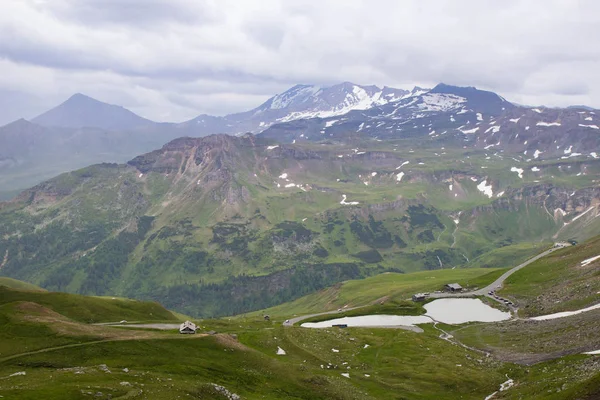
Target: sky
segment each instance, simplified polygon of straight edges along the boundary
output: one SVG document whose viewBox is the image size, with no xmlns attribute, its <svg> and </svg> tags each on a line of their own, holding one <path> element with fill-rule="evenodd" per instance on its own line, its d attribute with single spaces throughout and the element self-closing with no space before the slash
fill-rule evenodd
<svg viewBox="0 0 600 400">
<path fill-rule="evenodd" d="M 204 114 L 220 115 L 252 109 L 271 97 L 298 83 L 328 85 L 346 81 L 361 84 L 409 88 L 416 85 L 430 87 L 440 82 L 495 91 L 507 99 L 520 104 L 556 106 L 583 104 L 600 108 L 600 1 L 588 0 L 240 0 L 0 0 L 0 125 L 22 117 L 28 119 L 62 102 L 75 93 L 82 93 L 105 102 L 121 105 L 151 120 L 179 122 Z"/>
</svg>

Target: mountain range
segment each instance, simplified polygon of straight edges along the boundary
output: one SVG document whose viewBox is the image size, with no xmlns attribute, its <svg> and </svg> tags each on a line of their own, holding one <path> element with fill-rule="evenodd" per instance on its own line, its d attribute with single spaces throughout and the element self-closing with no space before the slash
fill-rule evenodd
<svg viewBox="0 0 600 400">
<path fill-rule="evenodd" d="M 597 111 L 581 108 L 548 109 L 517 106 L 493 92 L 441 84 L 429 90 L 406 91 L 345 83 L 327 88 L 299 85 L 248 112 L 221 117 L 202 116 L 181 124 L 158 124 L 142 118 L 122 108 L 77 95 L 30 122 L 21 119 L 0 129 L 0 185 L 15 198 L 0 205 L 0 274 L 38 284 L 47 289 L 95 295 L 115 295 L 159 301 L 170 308 L 198 316 L 230 315 L 277 305 L 342 281 L 381 273 L 471 267 L 497 267 L 523 259 L 558 240 L 585 240 L 600 231 L 600 134 Z"/>
<path fill-rule="evenodd" d="M 63 103 L 28 122 L 20 120 L 0 128 L 0 198 L 9 199 L 23 189 L 63 172 L 100 162 L 124 162 L 138 154 L 153 150 L 178 137 L 199 137 L 216 133 L 240 135 L 250 132 L 282 142 L 335 140 L 348 141 L 352 137 L 367 137 L 375 139 L 445 135 L 462 135 L 469 144 L 481 148 L 509 149 L 516 152 L 527 152 L 543 157 L 557 154 L 573 145 L 571 154 L 596 148 L 598 140 L 595 112 L 587 108 L 540 109 L 517 106 L 490 92 L 441 84 L 430 90 L 416 87 L 411 91 L 386 87 L 362 86 L 347 82 L 329 87 L 298 85 L 272 98 L 253 110 L 221 117 L 202 115 L 182 123 L 157 123 L 141 117 L 119 106 L 106 104 L 81 94 L 76 94 Z M 551 152 L 547 144 L 555 140 L 559 146 Z"/>
</svg>

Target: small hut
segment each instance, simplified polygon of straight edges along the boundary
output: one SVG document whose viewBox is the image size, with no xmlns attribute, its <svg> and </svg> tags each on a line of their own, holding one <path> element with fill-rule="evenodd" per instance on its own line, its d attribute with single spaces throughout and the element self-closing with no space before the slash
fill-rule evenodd
<svg viewBox="0 0 600 400">
<path fill-rule="evenodd" d="M 415 302 L 418 302 L 425 301 L 428 296 L 428 294 L 424 293 L 417 293 L 412 296 L 412 300 Z"/>
<path fill-rule="evenodd" d="M 190 321 L 186 321 L 180 325 L 179 332 L 182 334 L 195 334 L 197 329 L 196 325 Z"/>
<path fill-rule="evenodd" d="M 462 286 L 457 283 L 449 283 L 451 284 L 446 284 L 445 287 L 446 290 L 452 292 L 459 292 L 463 290 Z"/>
</svg>

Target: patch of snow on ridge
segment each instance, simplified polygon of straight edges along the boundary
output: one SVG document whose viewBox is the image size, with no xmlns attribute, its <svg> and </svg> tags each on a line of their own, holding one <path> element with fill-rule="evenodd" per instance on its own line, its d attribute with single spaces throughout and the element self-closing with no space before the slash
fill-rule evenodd
<svg viewBox="0 0 600 400">
<path fill-rule="evenodd" d="M 546 122 L 539 122 L 535 124 L 537 125 L 536 126 L 552 127 L 553 126 L 561 126 L 561 123 L 557 122 L 548 123 Z"/>
<path fill-rule="evenodd" d="M 487 185 L 487 180 L 483 180 L 480 184 L 477 185 L 477 189 L 485 195 L 492 199 L 493 196 L 492 185 Z"/>
<path fill-rule="evenodd" d="M 523 174 L 524 170 L 520 168 L 512 167 L 510 171 L 513 172 L 517 172 L 518 176 L 522 179 L 523 178 Z"/>
<path fill-rule="evenodd" d="M 490 131 L 492 131 L 492 134 L 496 133 L 500 131 L 500 126 L 498 126 L 494 125 L 490 127 L 484 132 L 487 133 Z"/>
<path fill-rule="evenodd" d="M 401 168 L 401 167 L 410 163 L 410 161 L 406 161 L 404 162 L 399 166 L 395 169 L 397 170 Z"/>
<path fill-rule="evenodd" d="M 540 321 L 561 318 L 579 314 L 590 311 L 600 308 L 600 304 L 595 304 L 597 305 L 592 306 L 582 309 L 574 311 L 570 311 L 560 312 L 552 314 L 535 317 L 530 318 L 530 320 Z"/>
<path fill-rule="evenodd" d="M 485 398 L 484 400 L 490 400 L 494 399 L 498 391 L 502 392 L 507 390 L 514 386 L 514 380 L 510 378 L 506 374 L 507 381 L 503 382 L 500 386 L 499 390 L 495 392 Z"/>
<path fill-rule="evenodd" d="M 589 125 L 579 124 L 580 127 L 585 127 L 595 129 L 597 130 L 600 129 L 597 125 Z"/>
<path fill-rule="evenodd" d="M 396 179 L 399 183 L 400 182 L 405 174 L 403 173 L 405 172 L 401 172 L 396 175 Z"/>
<path fill-rule="evenodd" d="M 541 113 L 543 112 L 539 109 L 535 108 L 531 110 L 535 112 L 537 113 Z"/>
<path fill-rule="evenodd" d="M 269 146 L 268 145 L 267 150 L 271 150 L 279 147 L 279 145 L 272 145 L 274 146 Z"/>
<path fill-rule="evenodd" d="M 477 132 L 479 129 L 479 127 L 475 127 L 475 128 L 468 130 L 461 130 L 462 133 L 467 134 L 471 134 Z"/>
<path fill-rule="evenodd" d="M 327 129 L 328 128 L 332 126 L 340 120 L 335 119 L 337 120 L 326 121 L 325 125 Z"/>
<path fill-rule="evenodd" d="M 586 266 L 591 263 L 599 259 L 600 259 L 600 255 L 593 257 L 585 260 L 581 262 L 582 267 L 583 266 Z"/>
<path fill-rule="evenodd" d="M 341 199 L 340 204 L 345 205 L 357 205 L 360 203 L 355 201 L 353 202 L 346 202 L 347 197 L 344 193 L 342 196 L 342 201 Z"/>
<path fill-rule="evenodd" d="M 467 101 L 465 98 L 451 94 L 437 93 L 429 93 L 422 96 L 423 102 L 416 106 L 423 111 L 448 111 L 459 107 Z"/>
</svg>

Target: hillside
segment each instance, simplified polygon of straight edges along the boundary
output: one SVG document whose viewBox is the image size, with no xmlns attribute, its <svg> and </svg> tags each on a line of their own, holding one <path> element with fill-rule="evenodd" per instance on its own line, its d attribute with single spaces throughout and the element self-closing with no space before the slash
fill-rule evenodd
<svg viewBox="0 0 600 400">
<path fill-rule="evenodd" d="M 86 323 L 111 322 L 124 320 L 137 321 L 177 321 L 176 317 L 158 303 L 144 302 L 122 298 L 106 297 L 91 297 L 65 293 L 30 290 L 30 285 L 23 282 L 19 285 L 12 285 L 15 289 L 0 284 L 0 306 L 21 302 L 33 303 L 46 308 L 73 320 Z"/>
<path fill-rule="evenodd" d="M 599 393 L 598 357 L 586 355 L 559 356 L 532 365 L 501 361 L 496 354 L 485 356 L 480 350 L 461 347 L 441 338 L 437 329 L 425 323 L 421 333 L 398 329 L 311 329 L 281 326 L 282 318 L 266 321 L 260 316 L 256 317 L 199 321 L 200 329 L 196 335 L 179 335 L 175 329 L 159 330 L 89 325 L 66 317 L 65 298 L 83 305 L 115 301 L 65 294 L 61 297 L 38 297 L 26 302 L 13 298 L 0 305 L 0 396 L 11 398 L 75 399 L 92 397 L 101 399 L 146 397 L 156 399 L 183 397 L 210 399 L 279 399 L 283 398 L 310 399 L 368 400 L 375 399 L 482 399 L 496 392 L 494 399 L 546 399 L 550 393 L 555 400 L 592 399 Z M 451 280 L 467 271 L 435 271 Z M 483 285 L 494 278 L 483 275 L 476 280 Z M 411 273 L 397 278 L 409 284 Z M 511 381 L 506 391 L 497 391 Z M 109 313 L 98 311 L 107 318 Z M 471 324 L 466 329 L 478 328 Z"/>
<path fill-rule="evenodd" d="M 596 184 L 600 161 L 586 156 L 541 160 L 519 159 L 505 154 L 467 148 L 452 140 L 431 138 L 388 141 L 364 140 L 351 144 L 329 143 L 278 144 L 250 135 L 239 137 L 215 135 L 204 138 L 182 138 L 124 164 L 100 164 L 62 175 L 23 192 L 16 200 L 0 205 L 0 254 L 5 255 L 1 274 L 35 283 L 45 288 L 84 294 L 115 295 L 160 301 L 169 308 L 194 315 L 209 316 L 233 314 L 275 306 L 345 280 L 368 277 L 379 273 L 474 267 L 505 267 L 533 254 L 557 240 L 584 239 L 597 233 L 600 192 Z"/>
</svg>

